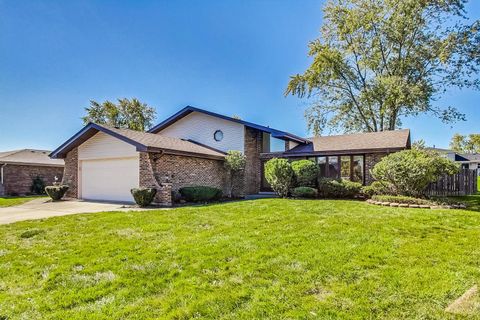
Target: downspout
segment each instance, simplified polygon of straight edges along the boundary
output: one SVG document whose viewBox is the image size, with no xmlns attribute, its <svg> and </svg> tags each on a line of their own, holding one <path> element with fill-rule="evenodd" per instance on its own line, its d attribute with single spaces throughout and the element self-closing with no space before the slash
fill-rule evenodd
<svg viewBox="0 0 480 320">
<path fill-rule="evenodd" d="M 2 165 L 0 169 L 1 182 L 2 186 L 4 183 L 4 167 L 7 166 L 7 163 L 6 163 Z"/>
</svg>

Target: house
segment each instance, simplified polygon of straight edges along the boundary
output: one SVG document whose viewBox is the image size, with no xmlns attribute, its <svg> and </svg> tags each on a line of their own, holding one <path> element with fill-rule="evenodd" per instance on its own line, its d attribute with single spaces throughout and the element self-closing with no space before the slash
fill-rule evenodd
<svg viewBox="0 0 480 320">
<path fill-rule="evenodd" d="M 55 180 L 55 176 L 59 181 L 62 179 L 64 168 L 64 161 L 61 159 L 51 159 L 48 155 L 51 151 L 28 149 L 0 152 L 0 196 L 7 195 L 24 195 L 30 193 L 33 179 L 40 177 L 46 185 L 52 184 Z"/>
<path fill-rule="evenodd" d="M 476 153 L 461 153 L 448 149 L 444 149 L 438 148 L 432 147 L 434 148 L 427 148 L 430 150 L 435 151 L 446 157 L 451 160 L 460 164 L 463 169 L 480 169 L 480 154 Z"/>
<path fill-rule="evenodd" d="M 255 194 L 269 188 L 263 175 L 263 163 L 273 157 L 304 158 L 313 159 L 319 163 L 324 173 L 329 176 L 348 178 L 365 183 L 372 181 L 367 171 L 386 154 L 410 147 L 410 130 L 313 138 L 308 139 L 283 131 L 211 112 L 197 108 L 188 106 L 146 132 L 141 132 L 90 123 L 50 154 L 53 159 L 65 159 L 64 183 L 70 185 L 68 196 L 84 199 L 100 200 L 131 201 L 130 189 L 134 187 L 155 187 L 159 191 L 156 197 L 157 202 L 171 205 L 171 194 L 177 192 L 182 186 L 205 185 L 220 188 L 226 192 L 229 181 L 223 166 L 224 158 L 228 150 L 238 150 L 245 154 L 247 162 L 243 175 L 232 182 L 238 195 Z M 281 146 L 280 150 L 273 146 Z"/>
</svg>

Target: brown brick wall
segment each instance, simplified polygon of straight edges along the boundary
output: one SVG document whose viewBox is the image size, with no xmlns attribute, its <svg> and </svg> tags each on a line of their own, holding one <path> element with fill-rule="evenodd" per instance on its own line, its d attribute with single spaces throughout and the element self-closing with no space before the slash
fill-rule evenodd
<svg viewBox="0 0 480 320">
<path fill-rule="evenodd" d="M 7 195 L 22 195 L 29 194 L 31 191 L 32 182 L 34 178 L 39 177 L 44 181 L 46 185 L 52 185 L 52 184 L 56 175 L 60 182 L 63 174 L 63 167 L 36 166 L 32 165 L 19 165 L 7 164 L 4 168 L 4 193 Z"/>
<path fill-rule="evenodd" d="M 69 189 L 66 195 L 67 197 L 78 198 L 78 149 L 74 148 L 68 153 L 65 159 L 65 166 L 63 176 L 62 184 L 68 185 Z"/>
<path fill-rule="evenodd" d="M 371 170 L 375 165 L 377 163 L 384 157 L 389 154 L 387 153 L 374 153 L 372 154 L 366 154 L 365 157 L 365 183 L 366 185 L 370 185 L 375 179 L 373 177 L 371 173 Z"/>
<path fill-rule="evenodd" d="M 244 177 L 245 177 L 245 194 L 255 194 L 260 191 L 261 179 L 261 167 L 260 154 L 262 151 L 262 132 L 249 127 L 245 127 L 245 147 L 246 165 Z"/>
<path fill-rule="evenodd" d="M 168 182 L 172 183 L 172 191 L 178 191 L 181 187 L 192 186 L 210 186 L 222 189 L 225 195 L 228 193 L 228 182 L 222 160 L 205 159 L 186 156 L 170 155 L 155 153 L 141 153 L 140 158 L 140 185 L 148 187 L 157 187 L 163 183 Z"/>
</svg>

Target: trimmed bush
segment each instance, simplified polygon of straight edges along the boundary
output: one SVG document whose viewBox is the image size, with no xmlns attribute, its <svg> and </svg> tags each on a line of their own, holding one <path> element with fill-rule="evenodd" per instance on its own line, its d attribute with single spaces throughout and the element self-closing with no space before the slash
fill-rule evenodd
<svg viewBox="0 0 480 320">
<path fill-rule="evenodd" d="M 141 207 L 146 207 L 152 203 L 157 192 L 158 191 L 154 188 L 134 188 L 130 190 L 133 197 L 137 205 Z"/>
<path fill-rule="evenodd" d="M 294 171 L 295 179 L 295 185 L 300 186 L 315 187 L 317 182 L 318 174 L 318 167 L 316 163 L 310 160 L 298 160 L 291 163 L 292 170 Z"/>
<path fill-rule="evenodd" d="M 32 184 L 30 188 L 31 193 L 39 195 L 44 194 L 45 194 L 45 187 L 46 187 L 45 183 L 41 177 L 39 175 L 32 180 Z"/>
<path fill-rule="evenodd" d="M 285 159 L 274 158 L 265 163 L 265 177 L 268 182 L 274 191 L 281 197 L 287 197 L 293 185 L 294 179 L 294 174 L 293 170 L 289 161 Z"/>
<path fill-rule="evenodd" d="M 315 188 L 307 187 L 301 186 L 303 187 L 300 187 L 294 188 L 292 193 L 294 197 L 301 198 L 316 198 L 318 194 L 318 192 Z"/>
<path fill-rule="evenodd" d="M 319 196 L 326 198 L 353 198 L 359 194 L 362 187 L 360 183 L 348 181 L 349 180 L 338 180 L 325 178 L 319 179 Z"/>
<path fill-rule="evenodd" d="M 50 198 L 54 201 L 58 201 L 62 199 L 66 192 L 68 191 L 69 187 L 65 185 L 62 185 L 58 186 L 49 186 L 45 187 L 45 191 Z"/>
<path fill-rule="evenodd" d="M 372 195 L 372 200 L 380 202 L 384 202 L 397 203 L 405 204 L 426 205 L 435 205 L 435 202 L 429 200 L 411 197 L 405 196 L 401 196 L 379 195 Z"/>
<path fill-rule="evenodd" d="M 222 190 L 213 187 L 205 186 L 194 186 L 190 187 L 186 187 L 179 189 L 180 194 L 189 202 L 203 202 L 215 200 L 219 200 L 222 196 Z"/>
<path fill-rule="evenodd" d="M 362 194 L 367 197 L 370 198 L 374 195 L 394 195 L 394 192 L 392 187 L 388 182 L 382 181 L 374 181 L 371 185 L 362 187 L 361 190 L 361 194 Z"/>
<path fill-rule="evenodd" d="M 413 149 L 393 153 L 383 158 L 380 162 L 376 164 L 372 170 L 372 175 L 376 180 L 388 182 L 392 189 L 393 194 L 417 197 L 422 196 L 427 186 L 431 183 L 437 181 L 439 177 L 445 174 L 453 174 L 458 172 L 458 166 L 452 161 L 439 155 L 438 153 L 424 150 Z"/>
</svg>

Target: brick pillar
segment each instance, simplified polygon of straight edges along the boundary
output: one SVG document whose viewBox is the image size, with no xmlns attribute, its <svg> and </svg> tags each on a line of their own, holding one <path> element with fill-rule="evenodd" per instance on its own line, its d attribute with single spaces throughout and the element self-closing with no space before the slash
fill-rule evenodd
<svg viewBox="0 0 480 320">
<path fill-rule="evenodd" d="M 172 183 L 159 183 L 155 177 L 152 161 L 153 154 L 145 152 L 140 152 L 139 171 L 140 169 L 139 179 L 139 186 L 149 188 L 155 188 L 157 191 L 154 202 L 163 205 L 170 206 L 173 204 L 172 197 Z"/>
<path fill-rule="evenodd" d="M 260 154 L 262 151 L 262 132 L 253 128 L 245 127 L 245 143 L 244 150 L 246 158 L 246 165 L 244 175 L 245 179 L 245 194 L 255 194 L 260 191 L 261 175 L 261 167 Z"/>
<path fill-rule="evenodd" d="M 173 202 L 172 197 L 172 184 L 170 183 L 162 183 L 157 190 L 157 193 L 155 198 L 156 202 L 162 205 L 167 206 L 172 206 Z"/>
<path fill-rule="evenodd" d="M 65 163 L 63 176 L 62 181 L 62 185 L 68 185 L 69 189 L 66 194 L 66 197 L 78 198 L 78 148 L 73 149 L 67 153 L 65 160 L 64 158 Z"/>
</svg>

